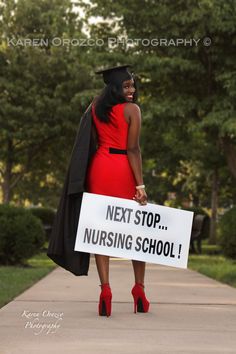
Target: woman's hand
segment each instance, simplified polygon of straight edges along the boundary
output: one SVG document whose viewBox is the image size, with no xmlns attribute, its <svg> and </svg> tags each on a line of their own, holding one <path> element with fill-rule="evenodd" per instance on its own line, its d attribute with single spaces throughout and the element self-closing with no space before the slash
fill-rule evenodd
<svg viewBox="0 0 236 354">
<path fill-rule="evenodd" d="M 146 205 L 147 203 L 147 195 L 145 191 L 145 189 L 141 188 L 142 189 L 137 189 L 136 193 L 133 199 L 139 203 L 141 205 Z"/>
</svg>

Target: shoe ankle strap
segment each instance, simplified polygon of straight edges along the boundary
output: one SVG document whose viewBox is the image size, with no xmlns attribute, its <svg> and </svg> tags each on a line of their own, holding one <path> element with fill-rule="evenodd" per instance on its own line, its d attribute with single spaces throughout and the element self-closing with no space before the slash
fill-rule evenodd
<svg viewBox="0 0 236 354">
<path fill-rule="evenodd" d="M 106 288 L 110 288 L 110 284 L 108 283 L 103 283 L 105 284 L 101 284 L 100 286 L 102 289 Z"/>
<path fill-rule="evenodd" d="M 143 288 L 145 288 L 144 284 L 140 283 L 136 283 L 134 284 Z"/>
</svg>

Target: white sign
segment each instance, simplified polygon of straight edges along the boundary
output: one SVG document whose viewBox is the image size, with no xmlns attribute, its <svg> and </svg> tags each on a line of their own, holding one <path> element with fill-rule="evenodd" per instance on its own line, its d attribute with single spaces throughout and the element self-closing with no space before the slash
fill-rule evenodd
<svg viewBox="0 0 236 354">
<path fill-rule="evenodd" d="M 136 201 L 119 198 L 88 193 L 84 193 L 83 197 L 74 251 L 79 251 L 125 258 L 172 266 L 182 268 L 187 268 L 188 255 L 193 216 L 193 212 L 157 205 L 149 203 L 145 206 L 139 205 Z"/>
</svg>

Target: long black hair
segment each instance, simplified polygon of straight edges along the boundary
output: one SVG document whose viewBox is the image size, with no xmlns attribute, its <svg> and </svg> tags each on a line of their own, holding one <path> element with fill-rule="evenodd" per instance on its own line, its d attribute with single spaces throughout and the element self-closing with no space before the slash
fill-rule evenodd
<svg viewBox="0 0 236 354">
<path fill-rule="evenodd" d="M 115 84 L 109 84 L 105 86 L 100 95 L 96 98 L 95 103 L 95 113 L 99 120 L 103 122 L 108 123 L 110 120 L 110 113 L 113 106 L 117 104 L 127 102 L 123 94 L 123 92 L 122 83 L 120 83 Z M 133 97 L 133 101 L 131 102 L 136 102 L 138 98 L 137 87 L 136 79 L 133 76 L 135 91 Z"/>
</svg>

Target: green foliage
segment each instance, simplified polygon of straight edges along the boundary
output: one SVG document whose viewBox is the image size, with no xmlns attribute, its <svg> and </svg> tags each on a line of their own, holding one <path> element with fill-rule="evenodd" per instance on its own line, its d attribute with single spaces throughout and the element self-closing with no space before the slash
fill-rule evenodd
<svg viewBox="0 0 236 354">
<path fill-rule="evenodd" d="M 54 220 L 55 215 L 55 211 L 53 209 L 49 208 L 38 207 L 34 207 L 29 209 L 33 215 L 37 217 L 42 221 L 43 225 L 52 225 Z"/>
<path fill-rule="evenodd" d="M 38 207 L 34 207 L 29 209 L 33 215 L 37 217 L 42 221 L 44 228 L 46 236 L 46 240 L 47 238 L 49 240 L 51 233 L 52 228 L 55 216 L 55 212 L 53 209 L 49 208 Z"/>
<path fill-rule="evenodd" d="M 236 66 L 234 50 L 236 34 L 236 3 L 232 0 L 226 3 L 222 0 L 196 1 L 173 0 L 161 1 L 145 0 L 138 3 L 134 0 L 129 1 L 129 5 L 123 0 L 118 3 L 111 0 L 93 0 L 90 5 L 84 6 L 88 21 L 91 16 L 102 16 L 101 24 L 90 28 L 90 35 L 94 37 L 102 35 L 123 39 L 109 52 L 108 46 L 104 46 L 98 61 L 108 65 L 117 58 L 117 53 L 125 53 L 125 60 L 133 65 L 139 82 L 140 94 L 140 102 L 143 117 L 142 148 L 145 167 L 144 171 L 151 199 L 163 202 L 167 197 L 168 192 L 176 193 L 177 197 L 190 195 L 196 205 L 210 206 L 210 200 L 212 181 L 212 173 L 215 169 L 219 170 L 220 187 L 219 200 L 228 205 L 232 200 L 236 200 L 235 186 L 234 180 L 236 176 L 236 142 L 236 82 L 235 78 Z M 198 45 L 143 45 L 140 41 L 135 43 L 135 39 L 158 39 L 176 40 L 177 38 L 190 39 L 199 39 Z M 211 46 L 206 46 L 202 40 L 206 37 L 211 38 Z M 102 31 L 103 24 L 108 19 L 106 30 Z M 96 48 L 92 48 L 94 52 L 94 64 L 97 58 L 95 52 Z M 128 45 L 126 40 L 133 41 L 134 45 Z"/>
<path fill-rule="evenodd" d="M 72 1 L 68 0 L 0 0 L 0 33 L 1 37 L 0 52 L 0 169 L 2 189 L 11 189 L 11 200 L 15 202 L 30 200 L 35 206 L 39 203 L 55 207 L 58 201 L 58 192 L 61 188 L 79 120 L 82 112 L 104 83 L 93 74 L 95 68 L 123 63 L 131 63 L 138 79 L 140 95 L 139 102 L 143 116 L 141 141 L 144 165 L 144 175 L 150 199 L 162 203 L 166 202 L 169 192 L 176 195 L 176 206 L 180 206 L 183 198 L 190 198 L 196 205 L 211 208 L 212 171 L 218 170 L 219 180 L 219 205 L 227 207 L 236 201 L 235 179 L 236 175 L 236 64 L 235 60 L 236 16 L 236 4 L 234 0 L 179 0 L 173 1 L 135 0 L 115 2 L 111 0 Z M 52 37 L 102 40 L 104 45 L 66 46 L 52 46 Z M 134 40 L 171 39 L 200 39 L 198 45 L 145 45 Z M 6 43 L 8 38 L 16 40 L 27 38 L 49 39 L 49 46 L 13 46 Z M 208 47 L 202 42 L 205 37 L 211 38 L 212 44 Z M 84 19 L 79 18 L 76 8 L 84 10 Z M 109 43 L 109 38 L 114 38 L 118 43 L 112 47 Z M 90 23 L 93 16 L 99 21 Z M 83 31 L 83 27 L 87 29 L 88 35 Z M 127 38 L 134 45 L 128 45 Z"/>
<path fill-rule="evenodd" d="M 0 264 L 20 264 L 24 263 L 26 259 L 39 252 L 45 241 L 45 235 L 41 221 L 29 211 L 19 207 L 14 207 L 10 205 L 0 205 L 0 226 L 1 224 L 0 233 Z"/>
<path fill-rule="evenodd" d="M 235 259 L 236 259 L 236 207 L 233 207 L 224 214 L 221 218 L 219 224 L 219 229 L 220 243 L 222 247 L 223 254 L 228 257 Z"/>
<path fill-rule="evenodd" d="M 81 50 L 80 46 L 63 45 L 55 45 L 53 41 L 56 37 L 61 41 L 69 39 L 85 37 L 81 32 L 82 22 L 73 10 L 73 6 L 70 0 L 18 0 L 6 1 L 0 0 L 0 7 L 1 18 L 0 25 L 0 141 L 1 145 L 0 156 L 0 179 L 4 201 L 12 200 L 17 202 L 32 198 L 35 205 L 53 196 L 53 206 L 57 203 L 54 196 L 61 186 L 81 115 L 91 99 L 92 93 L 85 95 L 87 99 L 81 98 L 83 90 L 91 89 L 90 70 L 86 60 L 86 47 Z M 25 44 L 25 40 L 31 41 L 36 40 L 40 44 Z"/>
<path fill-rule="evenodd" d="M 182 209 L 194 212 L 194 214 L 199 214 L 208 216 L 207 212 L 203 209 L 200 207 L 196 207 L 192 206 L 194 207 L 182 208 Z"/>
</svg>

